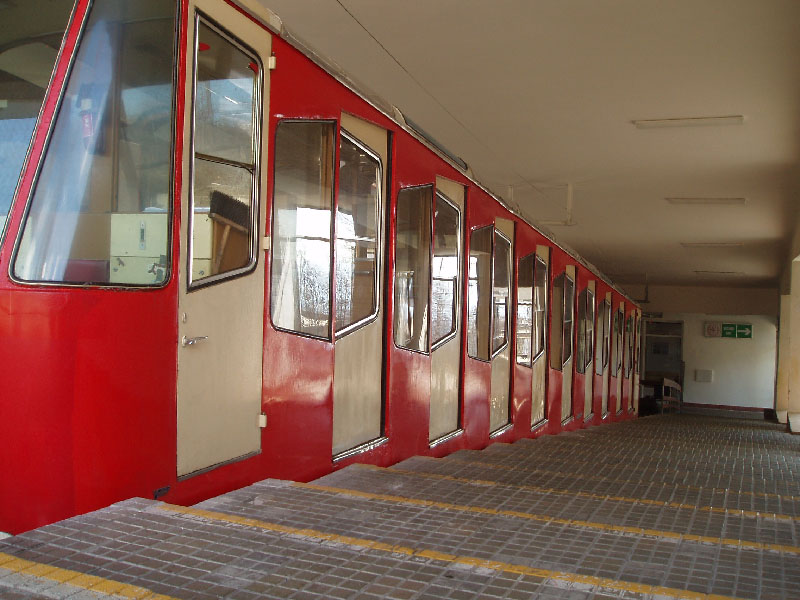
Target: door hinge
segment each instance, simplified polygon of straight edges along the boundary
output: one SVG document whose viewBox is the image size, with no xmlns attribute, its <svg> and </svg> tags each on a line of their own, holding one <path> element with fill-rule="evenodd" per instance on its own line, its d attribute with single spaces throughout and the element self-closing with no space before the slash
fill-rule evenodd
<svg viewBox="0 0 800 600">
<path fill-rule="evenodd" d="M 267 417 L 266 413 L 263 412 L 259 414 L 258 419 L 258 424 L 259 428 L 266 428 L 267 424 Z"/>
<path fill-rule="evenodd" d="M 273 55 L 268 58 L 267 64 L 269 70 L 275 70 L 276 68 L 276 57 Z"/>
</svg>

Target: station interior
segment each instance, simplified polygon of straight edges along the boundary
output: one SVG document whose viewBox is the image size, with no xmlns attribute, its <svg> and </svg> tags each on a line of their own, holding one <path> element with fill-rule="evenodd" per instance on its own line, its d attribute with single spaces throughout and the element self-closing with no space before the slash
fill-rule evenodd
<svg viewBox="0 0 800 600">
<path fill-rule="evenodd" d="M 606 276 L 642 310 L 638 415 L 628 420 L 457 452 L 444 457 L 416 456 L 388 466 L 355 463 L 308 482 L 269 479 L 187 506 L 138 497 L 16 535 L 0 534 L 0 600 L 127 598 L 200 600 L 315 599 L 632 599 L 800 599 L 800 55 L 800 1 L 790 0 L 242 0 L 274 11 L 288 32 L 367 98 L 387 99 L 420 134 L 442 147 L 504 205 Z M 247 264 L 249 239 L 231 233 L 232 264 L 212 266 L 216 231 L 209 220 L 193 242 L 208 250 L 188 268 L 197 281 Z M 148 208 L 148 227 L 167 229 L 166 194 Z M 381 406 L 372 406 L 366 440 L 377 436 L 384 425 Z M 152 28 L 140 31 L 142 41 L 169 45 L 168 32 Z M 350 431 L 334 432 L 334 451 L 347 450 Z M 362 347 L 354 372 L 381 355 Z M 152 258 L 129 262 L 150 281 Z M 361 297 L 354 311 L 369 314 L 377 299 Z M 94 230 L 126 232 L 120 217 Z M 361 256 L 375 259 L 376 232 Z M 332 131 L 286 132 L 325 139 Z M 103 237 L 101 253 L 114 255 L 114 243 Z M 169 242 L 166 232 L 158 240 L 164 256 Z M 171 99 L 164 95 L 162 110 L 169 114 Z"/>
</svg>

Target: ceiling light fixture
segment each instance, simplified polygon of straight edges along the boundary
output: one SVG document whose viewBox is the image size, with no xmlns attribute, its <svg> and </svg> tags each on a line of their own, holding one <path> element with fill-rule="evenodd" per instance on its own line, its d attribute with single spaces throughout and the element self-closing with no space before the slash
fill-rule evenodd
<svg viewBox="0 0 800 600">
<path fill-rule="evenodd" d="M 713 275 L 736 276 L 742 276 L 746 274 L 744 272 L 734 271 L 723 271 L 701 270 L 694 270 L 694 273 L 699 276 Z"/>
<path fill-rule="evenodd" d="M 711 116 L 697 117 L 675 118 L 634 120 L 630 122 L 640 129 L 652 128 L 681 127 L 728 125 L 739 125 L 744 123 L 744 115 L 725 115 L 723 116 Z"/>
<path fill-rule="evenodd" d="M 741 247 L 744 245 L 743 242 L 680 242 L 681 246 L 688 249 L 695 248 L 726 248 Z"/>
<path fill-rule="evenodd" d="M 741 206 L 747 204 L 747 199 L 743 197 L 666 197 L 665 200 L 671 204 L 680 205 L 730 205 Z"/>
</svg>

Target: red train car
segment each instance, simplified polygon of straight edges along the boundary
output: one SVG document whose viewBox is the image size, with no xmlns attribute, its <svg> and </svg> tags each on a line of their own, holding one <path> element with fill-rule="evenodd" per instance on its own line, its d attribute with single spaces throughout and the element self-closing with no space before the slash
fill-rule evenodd
<svg viewBox="0 0 800 600">
<path fill-rule="evenodd" d="M 0 19 L 15 24 L 0 36 L 0 212 L 3 228 L 0 252 L 0 440 L 0 530 L 15 533 L 138 495 L 187 504 L 268 477 L 310 480 L 355 461 L 387 465 L 416 454 L 434 455 L 601 423 L 607 413 L 636 414 L 636 344 L 623 354 L 623 321 L 630 321 L 628 340 L 639 327 L 639 311 L 593 269 L 514 213 L 472 179 L 466 166 L 413 127 L 395 108 L 360 94 L 282 29 L 280 21 L 255 1 L 193 0 L 33 0 L 0 6 Z"/>
</svg>

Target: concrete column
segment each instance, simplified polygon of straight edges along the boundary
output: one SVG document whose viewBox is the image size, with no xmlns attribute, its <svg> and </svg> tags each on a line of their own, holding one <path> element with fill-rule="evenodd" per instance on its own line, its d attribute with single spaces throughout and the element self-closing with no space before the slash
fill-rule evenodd
<svg viewBox="0 0 800 600">
<path fill-rule="evenodd" d="M 776 384 L 776 402 L 775 409 L 779 423 L 787 424 L 788 420 L 789 388 L 790 352 L 790 330 L 791 294 L 782 295 L 780 297 L 780 309 L 778 339 L 778 358 Z"/>
<path fill-rule="evenodd" d="M 788 387 L 788 416 L 789 428 L 792 433 L 800 433 L 800 256 L 791 263 L 791 282 L 789 326 Z"/>
</svg>

